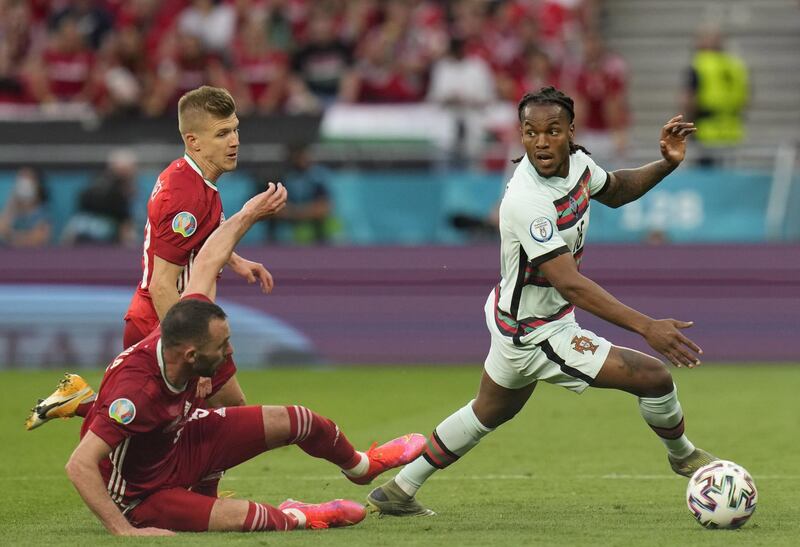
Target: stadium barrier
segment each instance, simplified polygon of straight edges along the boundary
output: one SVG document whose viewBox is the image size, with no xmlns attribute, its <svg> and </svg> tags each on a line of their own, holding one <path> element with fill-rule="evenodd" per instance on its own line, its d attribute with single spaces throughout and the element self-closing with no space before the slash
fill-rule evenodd
<svg viewBox="0 0 800 547">
<path fill-rule="evenodd" d="M 673 173 L 669 179 L 638 201 L 615 211 L 600 205 L 593 207 L 589 241 L 614 243 L 647 241 L 654 233 L 661 240 L 679 243 L 745 243 L 763 241 L 768 238 L 800 241 L 800 177 L 796 177 L 786 193 L 784 216 L 781 225 L 768 230 L 767 217 L 771 186 L 771 174 L 758 172 L 712 170 L 685 168 Z M 376 171 L 330 170 L 326 183 L 332 198 L 338 233 L 334 233 L 334 242 L 341 244 L 383 245 L 456 244 L 469 242 L 476 234 L 458 230 L 453 225 L 453 218 L 458 215 L 484 219 L 501 197 L 504 181 L 501 174 L 470 171 Z M 75 210 L 80 190 L 89 183 L 91 175 L 84 171 L 50 170 L 46 174 L 51 197 L 48 206 L 53 223 L 54 243 Z M 226 214 L 233 214 L 257 190 L 256 175 L 241 169 L 220 179 L 219 187 Z M 137 226 L 144 226 L 147 200 L 159 172 L 150 170 L 141 173 L 137 181 L 137 194 L 132 205 Z M 0 170 L 0 203 L 4 203 L 14 185 L 14 172 Z M 252 229 L 243 242 L 253 244 L 266 240 L 264 225 Z"/>
<path fill-rule="evenodd" d="M 242 256 L 263 262 L 275 277 L 275 291 L 267 297 L 226 270 L 217 292 L 224 303 L 235 304 L 270 317 L 308 341 L 310 359 L 297 359 L 298 353 L 243 358 L 247 348 L 261 343 L 257 331 L 234 344 L 241 367 L 258 367 L 301 362 L 353 364 L 482 364 L 489 342 L 483 315 L 484 300 L 498 279 L 499 255 L 497 244 L 453 247 L 374 247 L 282 248 L 248 247 L 241 249 Z M 581 270 L 627 304 L 653 316 L 695 321 L 695 326 L 686 333 L 705 349 L 705 361 L 800 361 L 800 352 L 792 345 L 800 313 L 800 247 L 780 245 L 728 245 L 656 246 L 588 244 Z M 134 250 L 86 248 L 41 250 L 0 250 L 0 286 L 25 285 L 41 300 L 58 300 L 64 285 L 90 287 L 95 296 L 110 288 L 131 295 L 138 280 L 140 254 Z M 1 296 L 2 322 L 0 329 L 0 368 L 17 366 L 22 336 L 36 340 L 45 328 L 49 329 L 36 350 L 55 359 L 60 349 L 81 347 L 83 339 L 69 335 L 70 330 L 85 324 L 90 331 L 101 323 L 107 340 L 92 339 L 95 356 L 81 356 L 80 365 L 102 366 L 121 343 L 123 310 L 86 305 L 75 308 L 74 313 L 60 315 L 60 327 L 41 311 L 39 317 L 27 313 L 32 304 Z M 617 344 L 649 351 L 641 338 L 579 311 L 580 323 Z M 71 365 L 60 358 L 52 362 L 32 362 L 30 366 L 64 367 Z"/>
</svg>

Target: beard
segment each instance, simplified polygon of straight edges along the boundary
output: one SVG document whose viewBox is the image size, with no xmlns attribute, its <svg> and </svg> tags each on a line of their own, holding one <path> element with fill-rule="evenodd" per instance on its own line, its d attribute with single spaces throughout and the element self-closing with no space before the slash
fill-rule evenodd
<svg viewBox="0 0 800 547">
<path fill-rule="evenodd" d="M 220 359 L 211 359 L 198 356 L 192 367 L 194 373 L 202 377 L 212 378 L 215 375 L 216 371 L 223 361 Z"/>
</svg>

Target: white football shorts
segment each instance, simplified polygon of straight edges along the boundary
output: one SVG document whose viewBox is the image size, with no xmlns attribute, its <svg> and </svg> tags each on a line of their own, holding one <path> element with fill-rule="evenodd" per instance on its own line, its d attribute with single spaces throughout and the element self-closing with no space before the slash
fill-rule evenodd
<svg viewBox="0 0 800 547">
<path fill-rule="evenodd" d="M 611 343 L 590 331 L 583 329 L 575 322 L 570 322 L 543 341 L 537 344 L 532 342 L 520 347 L 514 345 L 512 339 L 499 334 L 495 329 L 489 328 L 491 335 L 491 346 L 485 362 L 484 369 L 493 381 L 503 387 L 510 389 L 518 389 L 539 380 L 564 387 L 577 393 L 581 393 L 590 386 L 602 367 L 611 349 Z"/>
</svg>

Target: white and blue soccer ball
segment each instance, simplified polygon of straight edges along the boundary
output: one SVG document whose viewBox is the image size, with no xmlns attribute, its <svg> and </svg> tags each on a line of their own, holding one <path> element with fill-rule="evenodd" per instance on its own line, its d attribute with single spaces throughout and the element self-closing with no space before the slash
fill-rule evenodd
<svg viewBox="0 0 800 547">
<path fill-rule="evenodd" d="M 742 466 L 730 461 L 718 460 L 700 468 L 691 476 L 687 489 L 687 506 L 699 524 L 707 528 L 733 529 L 738 528 L 745 524 L 756 509 L 758 494 L 755 484 L 751 476 Z"/>
</svg>

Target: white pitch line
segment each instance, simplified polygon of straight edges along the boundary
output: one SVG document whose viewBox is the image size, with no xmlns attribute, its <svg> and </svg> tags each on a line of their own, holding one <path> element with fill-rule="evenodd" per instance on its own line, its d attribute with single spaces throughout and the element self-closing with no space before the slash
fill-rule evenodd
<svg viewBox="0 0 800 547">
<path fill-rule="evenodd" d="M 460 475 L 455 474 L 432 477 L 436 481 L 514 481 L 547 480 L 554 476 L 513 474 Z M 258 475 L 225 476 L 223 481 L 250 481 L 284 479 L 298 481 L 331 481 L 343 478 L 341 474 L 331 475 L 281 475 L 266 473 Z M 677 480 L 679 476 L 672 474 L 655 475 L 641 474 L 608 474 L 602 475 L 581 474 L 572 476 L 574 479 L 587 480 Z M 67 475 L 47 475 L 0 477 L 0 482 L 49 481 L 64 479 Z M 754 480 L 800 480 L 800 475 L 754 475 Z M 559 478 L 569 478 L 569 475 L 559 475 Z"/>
<path fill-rule="evenodd" d="M 532 475 L 454 475 L 435 476 L 431 480 L 440 481 L 509 481 L 542 480 L 553 478 L 552 476 Z M 673 480 L 681 478 L 675 474 L 653 475 L 618 474 L 596 475 L 584 475 L 574 475 L 574 479 L 589 480 Z M 342 475 L 322 475 L 318 476 L 287 476 L 281 477 L 289 480 L 312 481 L 325 481 L 339 479 Z M 275 479 L 274 475 L 255 476 L 251 475 L 243 476 L 225 476 L 225 481 L 270 480 Z M 754 480 L 800 480 L 800 475 L 755 475 Z M 567 478 L 570 476 L 560 475 L 559 478 Z"/>
</svg>

